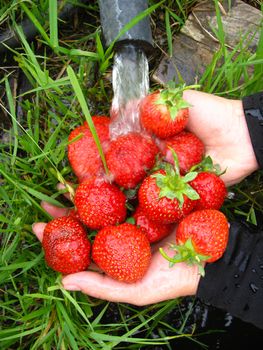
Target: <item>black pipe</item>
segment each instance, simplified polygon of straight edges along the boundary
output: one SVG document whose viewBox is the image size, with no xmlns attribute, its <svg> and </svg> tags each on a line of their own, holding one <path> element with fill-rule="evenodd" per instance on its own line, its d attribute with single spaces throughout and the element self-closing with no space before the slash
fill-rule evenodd
<svg viewBox="0 0 263 350">
<path fill-rule="evenodd" d="M 7 29 L 4 33 L 0 34 L 0 54 L 6 53 L 5 52 L 9 49 L 4 45 L 6 45 L 11 48 L 14 48 L 20 44 L 15 31 L 13 28 L 9 28 L 11 29 Z M 34 39 L 38 32 L 38 31 L 34 24 L 28 19 L 26 19 L 20 23 L 20 27 L 21 26 L 26 37 L 28 41 L 30 41 Z M 74 5 L 70 4 L 65 4 L 65 5 L 62 9 L 58 15 L 60 19 L 64 19 L 72 15 L 72 11 L 74 7 Z"/>
<path fill-rule="evenodd" d="M 0 54 L 1 54 L 7 51 L 7 47 L 4 45 L 6 45 L 11 48 L 15 48 L 19 43 L 19 39 L 18 41 L 15 31 L 11 28 L 10 28 L 0 35 Z M 33 23 L 29 20 L 27 19 L 20 23 L 22 27 L 24 33 L 28 41 L 30 41 L 36 36 L 37 32 L 37 30 Z"/>
<path fill-rule="evenodd" d="M 116 38 L 125 25 L 140 13 L 148 8 L 148 0 L 99 0 L 100 16 L 105 44 L 108 47 Z M 145 51 L 147 54 L 152 51 L 153 47 L 152 35 L 149 16 L 147 16 L 140 21 L 119 38 L 115 44 L 115 46 L 131 43 Z"/>
</svg>

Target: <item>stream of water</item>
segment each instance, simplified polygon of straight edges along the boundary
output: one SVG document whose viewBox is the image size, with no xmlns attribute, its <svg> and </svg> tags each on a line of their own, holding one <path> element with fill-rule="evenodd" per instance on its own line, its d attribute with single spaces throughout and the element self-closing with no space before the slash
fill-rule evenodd
<svg viewBox="0 0 263 350">
<path fill-rule="evenodd" d="M 130 44 L 124 46 L 117 51 L 114 58 L 112 78 L 112 84 L 114 95 L 111 108 L 111 115 L 112 121 L 110 127 L 111 138 L 115 138 L 121 134 L 124 134 L 131 131 L 141 131 L 139 120 L 139 102 L 149 91 L 149 70 L 147 58 L 143 51 Z"/>
</svg>

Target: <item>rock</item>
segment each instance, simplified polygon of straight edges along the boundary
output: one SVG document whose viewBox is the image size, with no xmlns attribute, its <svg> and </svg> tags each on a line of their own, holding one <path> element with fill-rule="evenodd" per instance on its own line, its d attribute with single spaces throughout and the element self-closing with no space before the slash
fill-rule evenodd
<svg viewBox="0 0 263 350">
<path fill-rule="evenodd" d="M 194 7 L 185 24 L 182 28 L 179 34 L 175 36 L 173 44 L 173 53 L 172 57 L 163 57 L 160 64 L 154 72 L 151 78 L 158 83 L 164 84 L 171 80 L 177 83 L 183 80 L 188 85 L 196 83 L 205 71 L 207 66 L 211 63 L 215 53 L 219 50 L 220 44 L 213 30 L 217 30 L 217 21 L 214 4 L 211 0 L 199 3 Z M 225 35 L 225 44 L 229 49 L 233 49 L 242 40 L 249 51 L 255 52 L 259 41 L 259 31 L 262 21 L 262 15 L 261 11 L 239 0 L 231 2 L 232 6 L 228 7 L 228 1 L 223 2 L 223 5 L 220 5 L 221 17 Z"/>
</svg>

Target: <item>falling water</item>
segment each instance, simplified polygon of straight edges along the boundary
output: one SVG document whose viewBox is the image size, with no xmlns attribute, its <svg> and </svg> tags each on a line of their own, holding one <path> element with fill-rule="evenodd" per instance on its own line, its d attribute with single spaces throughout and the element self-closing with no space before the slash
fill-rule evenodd
<svg viewBox="0 0 263 350">
<path fill-rule="evenodd" d="M 125 134 L 131 131 L 141 131 L 139 119 L 139 106 L 140 100 L 149 92 L 149 70 L 147 57 L 143 51 L 130 44 L 119 49 L 115 55 L 114 60 L 112 78 L 112 83 L 114 95 L 111 108 L 111 115 L 112 121 L 110 127 L 111 138 L 115 138 L 121 134 Z"/>
</svg>

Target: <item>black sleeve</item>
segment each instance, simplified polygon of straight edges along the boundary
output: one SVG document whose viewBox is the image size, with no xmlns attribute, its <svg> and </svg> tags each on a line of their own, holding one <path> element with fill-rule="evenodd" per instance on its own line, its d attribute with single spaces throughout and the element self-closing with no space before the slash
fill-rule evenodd
<svg viewBox="0 0 263 350">
<path fill-rule="evenodd" d="M 246 119 L 247 124 L 251 140 L 254 150 L 256 158 L 260 168 L 263 169 L 263 91 L 249 96 L 244 97 L 242 101 Z"/>
<path fill-rule="evenodd" d="M 245 224 L 237 223 L 232 223 L 230 227 L 230 234 L 227 248 L 222 258 L 215 262 L 206 265 L 205 270 L 205 277 L 201 278 L 196 296 L 203 302 L 229 312 L 233 316 L 241 319 L 263 329 L 263 232 L 262 228 L 256 232 Z"/>
</svg>

